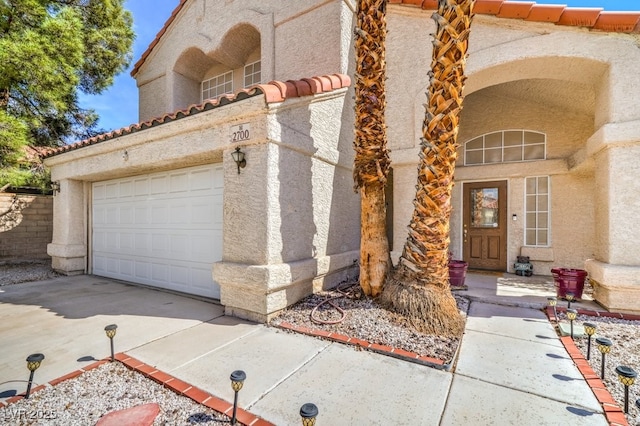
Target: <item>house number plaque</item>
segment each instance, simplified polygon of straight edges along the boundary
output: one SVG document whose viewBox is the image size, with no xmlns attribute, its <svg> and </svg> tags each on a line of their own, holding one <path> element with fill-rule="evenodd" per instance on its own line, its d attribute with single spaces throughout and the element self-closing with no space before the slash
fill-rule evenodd
<svg viewBox="0 0 640 426">
<path fill-rule="evenodd" d="M 251 132 L 251 127 L 249 123 L 245 123 L 239 125 L 231 126 L 230 131 L 231 142 L 240 142 L 249 140 L 252 137 Z"/>
</svg>

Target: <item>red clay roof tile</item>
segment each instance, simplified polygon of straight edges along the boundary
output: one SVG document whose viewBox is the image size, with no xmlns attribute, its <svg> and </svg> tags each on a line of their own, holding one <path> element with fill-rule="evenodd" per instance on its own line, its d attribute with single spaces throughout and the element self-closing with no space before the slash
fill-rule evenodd
<svg viewBox="0 0 640 426">
<path fill-rule="evenodd" d="M 477 1 L 474 7 L 474 13 L 479 14 L 483 14 L 496 15 L 500 12 L 503 2 L 502 0 L 477 0 Z"/>
<path fill-rule="evenodd" d="M 290 81 L 294 83 L 295 84 L 298 96 L 305 96 L 310 95 L 314 93 L 308 79 L 301 79 L 303 80 Z"/>
<path fill-rule="evenodd" d="M 422 6 L 423 9 L 430 10 L 436 10 L 438 6 L 438 0 L 424 0 Z"/>
<path fill-rule="evenodd" d="M 312 95 L 349 87 L 351 83 L 350 77 L 343 74 L 333 74 L 297 80 L 290 80 L 286 82 L 274 81 L 269 83 L 256 85 L 240 90 L 232 95 L 224 95 L 218 98 L 207 100 L 200 104 L 191 105 L 186 108 L 154 118 L 144 122 L 135 124 L 71 144 L 56 148 L 49 149 L 39 154 L 43 158 L 50 157 L 80 148 L 116 138 L 180 119 L 195 114 L 262 94 L 265 98 L 266 103 L 278 103 L 290 98 Z"/>
<path fill-rule="evenodd" d="M 591 27 L 594 25 L 603 9 L 601 8 L 566 8 L 558 21 L 558 24 L 576 26 Z"/>
<path fill-rule="evenodd" d="M 640 20 L 640 12 L 610 12 L 602 11 L 593 27 L 595 29 L 611 32 L 623 32 L 628 33 L 634 31 Z"/>
<path fill-rule="evenodd" d="M 565 9 L 565 5 L 549 5 L 535 4 L 531 9 L 529 16 L 525 19 L 529 21 L 540 22 L 550 22 L 554 23 L 558 21 Z"/>
<path fill-rule="evenodd" d="M 266 102 L 269 103 L 281 102 L 285 99 L 281 92 L 280 87 L 274 84 L 259 84 L 258 86 L 262 91 L 265 96 Z"/>
<path fill-rule="evenodd" d="M 536 3 L 534 2 L 504 2 L 497 16 L 501 18 L 507 18 L 526 19 L 529 15 L 533 5 Z"/>
</svg>

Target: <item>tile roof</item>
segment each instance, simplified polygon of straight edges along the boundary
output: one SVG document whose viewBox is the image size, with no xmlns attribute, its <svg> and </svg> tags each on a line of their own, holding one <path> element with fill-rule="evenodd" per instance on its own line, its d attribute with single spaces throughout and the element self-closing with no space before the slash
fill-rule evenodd
<svg viewBox="0 0 640 426">
<path fill-rule="evenodd" d="M 266 103 L 275 103 L 282 102 L 286 99 L 324 93 L 351 86 L 351 80 L 349 76 L 342 74 L 332 74 L 296 80 L 283 81 L 272 81 L 268 83 L 255 85 L 231 95 L 223 95 L 217 98 L 207 100 L 200 104 L 190 106 L 185 109 L 171 113 L 140 123 L 135 124 L 74 143 L 57 148 L 49 149 L 45 152 L 40 153 L 41 158 L 46 158 L 91 145 L 103 142 L 177 120 L 239 101 L 260 95 L 264 95 Z"/>
<path fill-rule="evenodd" d="M 474 11 L 477 14 L 494 15 L 500 18 L 521 19 L 528 21 L 554 23 L 558 25 L 586 27 L 595 30 L 611 32 L 634 33 L 640 33 L 640 11 L 632 12 L 625 12 L 605 11 L 601 8 L 591 8 L 569 7 L 564 5 L 542 4 L 537 4 L 533 1 L 481 0 L 477 0 Z M 131 76 L 135 77 L 141 67 L 188 0 L 181 0 L 178 5 L 131 71 Z M 437 10 L 437 0 L 389 0 L 389 3 L 417 7 L 428 10 Z"/>
</svg>

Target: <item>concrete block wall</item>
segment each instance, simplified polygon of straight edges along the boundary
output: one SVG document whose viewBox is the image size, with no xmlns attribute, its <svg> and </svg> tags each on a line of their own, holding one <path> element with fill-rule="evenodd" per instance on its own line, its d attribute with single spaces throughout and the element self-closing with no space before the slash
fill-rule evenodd
<svg viewBox="0 0 640 426">
<path fill-rule="evenodd" d="M 53 223 L 53 197 L 41 195 L 0 194 L 0 259 L 39 259 L 48 258 L 46 245 L 52 241 Z"/>
</svg>

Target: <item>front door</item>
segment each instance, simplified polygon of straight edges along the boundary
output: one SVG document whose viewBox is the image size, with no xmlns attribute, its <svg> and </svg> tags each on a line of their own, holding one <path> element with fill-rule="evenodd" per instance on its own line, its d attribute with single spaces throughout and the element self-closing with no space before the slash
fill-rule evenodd
<svg viewBox="0 0 640 426">
<path fill-rule="evenodd" d="M 507 215 L 507 181 L 502 181 L 465 183 L 463 189 L 464 195 L 463 210 L 464 214 L 463 229 L 463 246 L 464 260 L 469 263 L 469 268 L 474 269 L 494 270 L 505 271 L 507 267 L 506 257 L 507 251 L 506 237 Z"/>
</svg>

